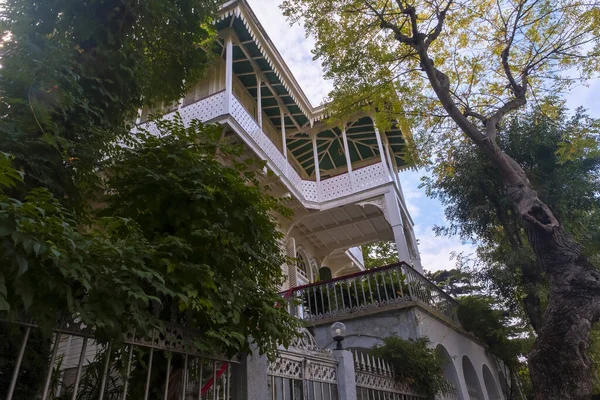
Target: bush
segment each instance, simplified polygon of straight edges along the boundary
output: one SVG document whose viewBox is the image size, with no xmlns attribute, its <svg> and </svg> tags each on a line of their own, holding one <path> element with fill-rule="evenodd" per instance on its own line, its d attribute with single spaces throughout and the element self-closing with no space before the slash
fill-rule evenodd
<svg viewBox="0 0 600 400">
<path fill-rule="evenodd" d="M 430 342 L 428 338 L 424 337 L 413 340 L 412 339 L 406 340 L 393 336 L 384 339 L 384 344 L 376 347 L 372 349 L 371 354 L 381 358 L 391 364 L 394 370 L 396 380 L 401 383 L 409 385 L 415 390 L 431 398 L 444 389 L 446 380 L 443 376 L 442 362 L 435 356 L 435 350 L 429 347 Z"/>
</svg>

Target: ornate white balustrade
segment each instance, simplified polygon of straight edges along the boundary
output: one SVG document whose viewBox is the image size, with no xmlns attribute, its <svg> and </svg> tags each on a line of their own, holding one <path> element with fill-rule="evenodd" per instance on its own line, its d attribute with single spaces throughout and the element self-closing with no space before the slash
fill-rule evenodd
<svg viewBox="0 0 600 400">
<path fill-rule="evenodd" d="M 410 386 L 401 384 L 395 379 L 395 375 L 393 367 L 385 361 L 379 358 L 370 355 L 355 351 L 353 353 L 355 372 L 357 400 L 382 399 L 400 399 L 413 400 L 426 399 L 426 396 L 420 394 L 411 389 Z"/>
<path fill-rule="evenodd" d="M 316 322 L 390 305 L 395 305 L 410 301 L 416 302 L 437 313 L 455 325 L 459 325 L 456 314 L 457 302 L 418 272 L 404 262 L 388 266 L 365 271 L 330 280 L 297 287 L 286 292 L 284 296 L 291 300 L 293 312 L 302 320 Z"/>
<path fill-rule="evenodd" d="M 204 122 L 217 120 L 221 117 L 230 115 L 243 131 L 242 139 L 264 159 L 268 162 L 271 168 L 275 170 L 286 184 L 300 195 L 305 202 L 322 202 L 337 199 L 364 190 L 370 189 L 391 181 L 391 177 L 386 172 L 381 162 L 377 163 L 340 175 L 325 179 L 319 182 L 303 180 L 281 152 L 262 130 L 256 121 L 247 111 L 235 95 L 231 95 L 229 111 L 227 109 L 226 92 L 222 91 L 205 98 L 165 115 L 164 118 L 172 118 L 178 111 L 184 123 L 187 124 L 194 119 Z M 154 123 L 148 123 L 143 126 L 152 133 L 159 134 Z"/>
</svg>

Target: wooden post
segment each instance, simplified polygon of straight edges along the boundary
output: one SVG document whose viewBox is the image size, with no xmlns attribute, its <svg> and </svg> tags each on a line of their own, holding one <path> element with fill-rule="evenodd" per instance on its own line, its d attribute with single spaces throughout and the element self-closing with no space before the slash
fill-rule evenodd
<svg viewBox="0 0 600 400">
<path fill-rule="evenodd" d="M 262 130 L 263 125 L 262 116 L 262 95 L 261 91 L 262 83 L 261 79 L 258 73 L 256 74 L 257 86 L 257 121 Z"/>
<path fill-rule="evenodd" d="M 348 142 L 346 132 L 346 128 L 344 127 L 342 131 L 342 135 L 344 147 L 345 156 L 347 164 L 351 187 L 355 186 L 354 185 L 354 182 L 352 168 L 352 164 L 350 156 Z"/>
<path fill-rule="evenodd" d="M 393 176 L 391 174 L 387 164 L 385 152 L 383 146 L 378 128 L 374 125 L 374 129 L 378 147 L 380 154 L 381 161 L 384 168 L 384 172 L 388 177 L 389 178 L 393 180 Z"/>
<path fill-rule="evenodd" d="M 286 136 L 285 129 L 285 114 L 283 109 L 281 105 L 280 105 L 281 125 L 282 145 L 282 152 L 286 160 L 288 159 L 287 152 Z"/>
<path fill-rule="evenodd" d="M 225 105 L 225 109 L 226 113 L 231 114 L 231 104 L 233 92 L 233 48 L 232 37 L 230 33 L 228 33 L 225 39 L 226 51 L 226 88 L 225 92 L 226 94 Z"/>
<path fill-rule="evenodd" d="M 313 151 L 314 161 L 315 173 L 317 185 L 320 181 L 320 171 L 318 154 L 317 141 L 317 135 L 315 132 L 312 136 Z"/>
</svg>

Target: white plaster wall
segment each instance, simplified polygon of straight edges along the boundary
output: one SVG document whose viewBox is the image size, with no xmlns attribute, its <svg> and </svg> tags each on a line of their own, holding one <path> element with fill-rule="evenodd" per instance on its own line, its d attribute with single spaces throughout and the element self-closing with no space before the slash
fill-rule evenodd
<svg viewBox="0 0 600 400">
<path fill-rule="evenodd" d="M 427 336 L 430 340 L 433 348 L 440 344 L 445 348 L 451 359 L 458 378 L 457 393 L 458 399 L 469 400 L 463 369 L 463 356 L 467 356 L 474 368 L 482 395 L 483 400 L 498 400 L 489 398 L 483 375 L 483 366 L 486 365 L 490 371 L 501 399 L 505 398 L 501 390 L 499 370 L 495 358 L 486 352 L 485 348 L 467 334 L 456 330 L 432 315 L 417 307 L 409 307 L 345 319 L 339 318 L 346 326 L 347 335 L 343 343 L 345 348 L 369 349 L 378 344 L 382 343 L 382 339 L 393 335 L 406 339 Z M 331 323 L 311 327 L 319 347 L 332 349 L 335 345 L 329 331 Z"/>
<path fill-rule="evenodd" d="M 469 398 L 465 381 L 462 360 L 465 355 L 467 356 L 473 365 L 482 391 L 484 400 L 490 400 L 488 396 L 483 376 L 483 366 L 487 365 L 491 372 L 495 381 L 496 387 L 500 387 L 500 379 L 496 359 L 490 354 L 488 354 L 485 348 L 472 339 L 467 334 L 460 333 L 446 324 L 423 310 L 417 309 L 416 313 L 418 321 L 418 332 L 419 336 L 428 336 L 434 349 L 438 344 L 442 344 L 448 352 L 453 361 L 454 366 L 457 372 L 461 387 L 459 388 L 463 399 L 468 400 Z"/>
<path fill-rule="evenodd" d="M 417 320 L 415 312 L 415 308 L 405 308 L 345 320 L 341 321 L 346 325 L 346 330 L 347 334 L 343 344 L 347 348 L 352 348 L 369 349 L 376 345 L 381 344 L 383 338 L 391 336 L 398 336 L 405 339 L 414 338 L 418 337 L 417 324 Z M 333 348 L 335 344 L 330 334 L 329 329 L 331 324 L 327 324 L 314 327 L 314 335 L 318 345 L 322 348 Z"/>
</svg>

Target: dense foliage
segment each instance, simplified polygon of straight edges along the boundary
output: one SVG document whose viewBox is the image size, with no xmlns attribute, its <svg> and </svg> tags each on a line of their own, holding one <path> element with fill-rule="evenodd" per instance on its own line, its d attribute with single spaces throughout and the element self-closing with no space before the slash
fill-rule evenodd
<svg viewBox="0 0 600 400">
<path fill-rule="evenodd" d="M 207 353 L 248 351 L 252 339 L 260 352 L 272 352 L 278 342 L 286 343 L 296 332 L 296 322 L 275 306 L 284 258 L 278 245 L 279 234 L 271 215 L 288 213 L 273 199 L 259 190 L 259 166 L 237 161 L 238 151 L 218 142 L 220 130 L 192 121 L 187 129 L 179 120 L 159 124 L 160 138 L 141 131 L 130 137 L 131 124 L 142 104 L 154 106 L 169 105 L 186 91 L 184 82 L 195 83 L 210 64 L 215 35 L 212 25 L 220 2 L 215 0 L 85 0 L 76 2 L 61 0 L 6 0 L 0 11 L 0 54 L 3 72 L 0 76 L 0 290 L 0 317 L 34 320 L 46 333 L 62 320 L 76 318 L 95 331 L 100 342 L 120 339 L 135 328 L 140 335 L 153 328 L 162 329 L 165 320 L 177 322 L 197 331 L 196 346 Z"/>
<path fill-rule="evenodd" d="M 488 163 L 484 155 L 468 142 L 452 148 L 449 156 L 439 159 L 432 171 L 433 175 L 424 181 L 428 194 L 440 200 L 444 206 L 448 225 L 436 228 L 439 234 L 449 235 L 458 234 L 465 240 L 474 240 L 478 245 L 477 253 L 483 282 L 514 310 L 520 309 L 525 311 L 524 317 L 529 319 L 535 329 L 539 328 L 547 291 L 544 276 L 533 253 L 530 249 L 521 219 L 509 199 L 498 172 Z M 570 117 L 565 108 L 555 109 L 547 107 L 527 112 L 510 120 L 497 136 L 501 146 L 510 156 L 523 165 L 535 188 L 582 245 L 590 260 L 598 260 L 600 237 L 600 121 L 589 118 L 581 109 Z"/>
<path fill-rule="evenodd" d="M 441 361 L 436 357 L 435 350 L 429 347 L 429 339 L 424 337 L 413 340 L 406 340 L 393 336 L 384 339 L 383 344 L 372 349 L 371 352 L 374 356 L 382 358 L 391 364 L 393 367 L 396 379 L 400 382 L 410 386 L 420 393 L 422 393 L 432 398 L 438 393 L 442 391 L 445 386 L 446 382 L 443 376 L 443 371 Z"/>
<path fill-rule="evenodd" d="M 219 137 L 220 130 L 193 122 L 187 129 L 177 120 L 158 124 L 165 135 L 157 137 L 142 132 L 113 160 L 106 179 L 110 194 L 104 199 L 109 204 L 91 226 L 84 229 L 77 227 L 73 216 L 45 189 L 37 189 L 23 202 L 3 196 L 0 218 L 2 224 L 3 262 L 1 296 L 3 307 L 15 317 L 30 316 L 43 326 L 52 327 L 57 318 L 76 316 L 88 326 L 93 326 L 100 338 L 116 338 L 133 329 L 143 332 L 162 325 L 163 320 L 176 321 L 199 332 L 202 339 L 196 345 L 207 352 L 220 349 L 229 353 L 250 349 L 251 336 L 262 351 L 274 351 L 277 341 L 284 341 L 295 334 L 296 323 L 283 309 L 275 308 L 284 257 L 278 246 L 280 235 L 270 213 L 287 211 L 260 189 L 256 177 L 246 164 L 222 165 L 222 157 L 237 155 L 225 146 L 216 146 L 215 137 Z"/>
<path fill-rule="evenodd" d="M 242 150 L 220 142 L 221 128 L 207 127 L 194 120 L 186 127 L 180 117 L 156 123 L 162 135 L 156 136 L 142 132 L 135 137 L 136 141 L 132 147 L 123 147 L 111 166 L 107 185 L 111 194 L 106 198 L 108 206 L 105 213 L 130 219 L 138 225 L 144 238 L 153 245 L 155 268 L 160 271 L 172 293 L 167 292 L 160 315 L 164 319 L 178 319 L 202 333 L 207 351 L 216 346 L 248 351 L 249 337 L 253 338 L 262 349 L 275 350 L 277 340 L 294 336 L 296 323 L 284 308 L 273 307 L 280 299 L 278 292 L 283 279 L 282 266 L 286 261 L 280 246 L 281 236 L 272 213 L 288 216 L 290 212 L 265 192 L 264 185 L 271 177 L 263 175 L 262 163 L 250 159 L 244 162 L 236 161 Z"/>
<path fill-rule="evenodd" d="M 524 361 L 534 342 L 534 336 L 529 328 L 514 314 L 504 308 L 496 297 L 478 294 L 465 296 L 459 299 L 459 306 L 457 310 L 457 315 L 463 329 L 477 337 L 487 348 L 490 353 L 503 362 L 499 365 L 505 377 L 511 381 L 507 387 L 509 399 L 520 398 L 524 395 L 528 398 L 532 395 L 530 380 L 528 374 L 528 365 Z"/>
<path fill-rule="evenodd" d="M 133 120 L 142 103 L 161 103 L 178 99 L 185 90 L 183 81 L 194 82 L 205 70 L 210 54 L 203 50 L 215 36 L 210 23 L 220 1 L 214 0 L 124 0 L 84 0 L 75 2 L 62 0 L 6 0 L 0 11 L 1 62 L 0 89 L 0 149 L 15 156 L 15 169 L 27 172 L 24 189 L 15 194 L 20 200 L 29 188 L 46 187 L 62 202 L 80 212 L 85 208 L 85 190 L 98 183 L 94 171 L 110 151 L 116 139 L 128 133 L 126 121 Z"/>
<path fill-rule="evenodd" d="M 399 262 L 398 254 L 395 243 L 391 241 L 376 241 L 362 246 L 362 251 L 365 268 L 369 269 L 379 267 L 390 265 Z"/>
<path fill-rule="evenodd" d="M 475 281 L 472 273 L 468 271 L 456 268 L 457 269 L 434 271 L 436 272 L 425 271 L 425 276 L 432 282 L 452 296 L 457 297 L 465 295 L 471 295 L 478 292 L 481 288 L 481 285 Z"/>
<path fill-rule="evenodd" d="M 475 264 L 476 270 L 469 283 L 467 271 L 458 268 L 459 277 L 452 271 L 441 271 L 431 275 L 433 279 L 447 277 L 437 283 L 443 286 L 462 277 L 461 290 L 474 284 L 480 286 L 479 294 L 486 293 L 487 297 L 471 296 L 462 300 L 459 315 L 463 326 L 480 338 L 527 383 L 526 374 L 521 373 L 527 366 L 513 362 L 521 355 L 525 355 L 534 337 L 529 327 L 539 329 L 547 298 L 548 288 L 546 279 L 528 246 L 526 234 L 520 218 L 509 200 L 497 172 L 489 164 L 483 155 L 467 142 L 451 150 L 451 157 L 440 161 L 433 170 L 433 176 L 426 179 L 424 183 L 429 193 L 441 200 L 445 207 L 448 226 L 436 228 L 439 234 L 460 234 L 463 239 L 475 240 L 478 245 L 476 259 L 466 257 L 458 258 L 463 267 Z M 590 118 L 580 109 L 570 117 L 565 109 L 546 106 L 512 118 L 498 134 L 501 145 L 511 157 L 527 167 L 526 171 L 543 199 L 550 204 L 584 247 L 584 252 L 597 263 L 600 214 L 600 182 L 598 173 L 600 165 L 598 121 Z M 596 362 L 599 355 L 597 330 L 592 332 L 590 356 Z M 474 180 L 483 175 L 488 178 Z"/>
<path fill-rule="evenodd" d="M 532 339 L 521 340 L 519 336 L 523 332 L 515 322 L 510 320 L 511 314 L 499 307 L 496 299 L 483 295 L 470 295 L 459 299 L 459 306 L 457 311 L 457 315 L 462 326 L 466 331 L 470 332 L 480 339 L 491 351 L 495 355 L 515 371 L 519 364 L 519 358 L 526 354 L 531 347 Z"/>
</svg>

